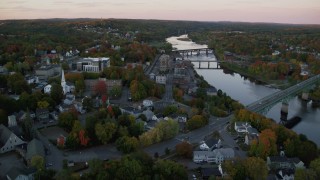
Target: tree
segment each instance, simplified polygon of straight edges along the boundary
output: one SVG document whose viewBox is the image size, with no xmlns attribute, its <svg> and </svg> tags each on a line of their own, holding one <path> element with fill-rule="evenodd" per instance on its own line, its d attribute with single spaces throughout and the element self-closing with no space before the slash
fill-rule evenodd
<svg viewBox="0 0 320 180">
<path fill-rule="evenodd" d="M 188 120 L 186 124 L 188 129 L 191 130 L 199 128 L 205 125 L 206 123 L 206 122 L 205 118 L 201 115 L 196 115 L 194 116 L 190 119 Z"/>
<path fill-rule="evenodd" d="M 59 126 L 63 127 L 64 128 L 68 131 L 72 131 L 71 130 L 74 124 L 74 122 L 78 119 L 76 114 L 72 112 L 63 112 L 59 114 L 58 118 L 58 122 Z"/>
<path fill-rule="evenodd" d="M 52 99 L 57 103 L 55 104 L 60 104 L 61 101 L 64 95 L 63 94 L 63 90 L 61 85 L 55 83 L 53 84 L 52 85 L 50 95 Z"/>
<path fill-rule="evenodd" d="M 143 173 L 143 169 L 140 163 L 136 160 L 128 156 L 126 156 L 121 159 L 120 164 L 116 173 L 116 179 L 130 179 L 135 180 L 133 179 L 138 179 L 143 176 L 142 171 Z M 125 177 L 127 178 L 124 178 Z"/>
<path fill-rule="evenodd" d="M 43 157 L 38 155 L 36 155 L 32 157 L 31 160 L 31 166 L 35 167 L 38 171 L 44 169 L 45 165 L 44 167 L 45 163 L 44 165 L 45 162 Z"/>
<path fill-rule="evenodd" d="M 136 151 L 138 147 L 139 143 L 139 141 L 134 137 L 130 137 L 124 136 L 117 139 L 116 144 L 117 149 L 122 152 L 125 153 L 130 153 Z"/>
<path fill-rule="evenodd" d="M 100 80 L 95 84 L 94 88 L 94 92 L 100 96 L 108 94 L 107 93 L 107 86 L 105 81 Z"/>
<path fill-rule="evenodd" d="M 177 180 L 184 179 L 188 179 L 187 171 L 186 170 L 183 166 L 179 164 L 169 160 L 164 160 L 160 159 L 155 162 L 154 167 L 153 167 L 156 179 L 168 179 Z"/>
<path fill-rule="evenodd" d="M 191 158 L 193 153 L 193 146 L 189 143 L 185 141 L 182 142 L 176 145 L 176 148 L 175 146 L 177 154 L 186 158 Z"/>
<path fill-rule="evenodd" d="M 95 126 L 95 133 L 99 141 L 104 144 L 107 144 L 111 139 L 115 133 L 117 128 L 115 123 L 109 122 L 108 122 L 104 124 L 100 123 L 97 123 Z"/>
<path fill-rule="evenodd" d="M 121 87 L 119 86 L 113 86 L 110 91 L 110 97 L 117 98 L 121 96 L 122 90 L 121 92 Z"/>
<path fill-rule="evenodd" d="M 25 80 L 23 75 L 19 73 L 15 73 L 15 74 L 10 75 L 7 80 L 8 87 L 11 88 L 12 91 L 18 94 L 23 93 L 21 92 L 25 91 L 30 93 L 31 91 L 29 90 L 31 90 L 29 86 Z"/>
<path fill-rule="evenodd" d="M 314 171 L 316 173 L 318 180 L 320 177 L 320 158 L 318 158 L 316 159 L 312 161 L 311 161 L 310 165 L 310 169 Z"/>
<path fill-rule="evenodd" d="M 311 169 L 304 169 L 298 168 L 296 169 L 295 170 L 294 179 L 297 180 L 314 180 L 319 179 L 319 175 L 317 178 L 316 172 Z"/>
<path fill-rule="evenodd" d="M 49 104 L 47 101 L 38 101 L 37 105 L 39 109 L 40 108 L 48 108 Z"/>
<path fill-rule="evenodd" d="M 250 157 L 245 160 L 244 165 L 246 169 L 247 175 L 249 178 L 255 180 L 266 179 L 268 174 L 268 168 L 265 161 L 263 159 L 254 157 Z"/>
</svg>

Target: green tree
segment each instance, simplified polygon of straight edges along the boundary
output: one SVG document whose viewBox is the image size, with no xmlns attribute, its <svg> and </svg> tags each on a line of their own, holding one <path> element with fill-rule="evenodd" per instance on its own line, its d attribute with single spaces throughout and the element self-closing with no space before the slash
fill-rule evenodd
<svg viewBox="0 0 320 180">
<path fill-rule="evenodd" d="M 58 122 L 59 126 L 63 127 L 64 128 L 68 131 L 72 131 L 71 130 L 73 126 L 75 121 L 78 119 L 76 114 L 72 112 L 62 112 L 64 113 L 60 113 L 58 117 Z"/>
<path fill-rule="evenodd" d="M 63 94 L 63 90 L 61 85 L 57 84 L 53 83 L 55 84 L 52 84 L 50 95 L 52 99 L 57 103 L 55 104 L 60 104 L 61 101 L 64 95 Z"/>
<path fill-rule="evenodd" d="M 320 177 L 320 158 L 316 158 L 318 159 L 313 159 L 315 160 L 311 161 L 310 165 L 310 169 L 314 171 L 316 174 L 317 179 L 319 179 Z"/>
<path fill-rule="evenodd" d="M 120 86 L 113 86 L 110 91 L 109 95 L 114 98 L 119 98 L 121 96 L 122 92 L 122 90 Z"/>
<path fill-rule="evenodd" d="M 186 169 L 181 165 L 172 161 L 168 160 L 162 160 L 160 159 L 156 161 L 153 168 L 154 170 L 156 180 L 157 179 L 170 179 L 175 180 L 188 179 L 188 177 Z"/>
<path fill-rule="evenodd" d="M 130 137 L 124 136 L 117 139 L 116 144 L 117 149 L 122 152 L 125 153 L 130 153 L 136 151 L 138 147 L 139 143 L 139 141 L 134 137 Z"/>
<path fill-rule="evenodd" d="M 99 141 L 104 144 L 107 144 L 111 139 L 115 133 L 117 129 L 117 127 L 115 123 L 109 122 L 104 123 L 106 124 L 98 123 L 95 126 L 95 133 Z"/>
</svg>

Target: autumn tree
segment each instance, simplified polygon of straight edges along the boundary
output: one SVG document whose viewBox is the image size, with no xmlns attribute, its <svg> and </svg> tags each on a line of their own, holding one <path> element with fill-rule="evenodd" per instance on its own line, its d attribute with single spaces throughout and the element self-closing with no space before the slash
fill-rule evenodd
<svg viewBox="0 0 320 180">
<path fill-rule="evenodd" d="M 105 81 L 101 80 L 99 80 L 94 86 L 93 91 L 94 89 L 94 92 L 100 96 L 107 94 L 107 86 Z"/>
<path fill-rule="evenodd" d="M 268 168 L 265 161 L 263 159 L 254 157 L 250 157 L 246 159 L 245 160 L 244 165 L 247 173 L 247 177 L 248 177 L 253 180 L 255 180 L 266 179 L 268 174 Z"/>
<path fill-rule="evenodd" d="M 193 146 L 189 143 L 185 141 L 182 142 L 176 145 L 176 148 L 175 146 L 177 154 L 183 157 L 187 158 L 191 158 L 193 153 Z"/>
<path fill-rule="evenodd" d="M 32 157 L 31 160 L 31 166 L 35 167 L 38 171 L 39 170 L 44 169 L 45 165 L 45 161 L 43 157 L 39 155 L 36 155 Z"/>
<path fill-rule="evenodd" d="M 272 156 L 277 154 L 277 149 L 276 142 L 277 138 L 275 132 L 270 129 L 264 129 L 259 135 L 259 141 L 256 141 L 254 140 L 250 148 L 249 154 L 251 154 L 251 155 L 265 159 L 266 159 L 267 156 Z"/>
</svg>

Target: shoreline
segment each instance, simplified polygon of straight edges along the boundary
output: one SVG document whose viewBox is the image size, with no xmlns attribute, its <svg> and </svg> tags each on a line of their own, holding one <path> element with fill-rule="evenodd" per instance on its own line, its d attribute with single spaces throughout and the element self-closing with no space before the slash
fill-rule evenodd
<svg viewBox="0 0 320 180">
<path fill-rule="evenodd" d="M 234 65 L 230 65 L 227 63 L 222 63 L 219 65 L 223 68 L 221 69 L 226 69 L 233 72 L 245 77 L 253 81 L 255 81 L 255 83 L 264 85 L 265 86 L 271 88 L 278 89 L 282 90 L 288 88 L 286 87 L 290 87 L 290 84 L 287 83 L 275 84 L 280 81 L 278 80 L 264 80 L 255 76 L 249 74 L 243 71 L 238 68 L 231 67 Z"/>
</svg>

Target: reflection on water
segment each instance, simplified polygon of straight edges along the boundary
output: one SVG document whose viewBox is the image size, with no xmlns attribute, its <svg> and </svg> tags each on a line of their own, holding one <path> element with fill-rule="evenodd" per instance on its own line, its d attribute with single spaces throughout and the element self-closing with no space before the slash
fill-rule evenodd
<svg viewBox="0 0 320 180">
<path fill-rule="evenodd" d="M 249 104 L 275 92 L 280 91 L 277 89 L 271 88 L 264 85 L 255 81 L 228 70 L 216 69 L 196 69 L 199 67 L 199 63 L 194 63 L 196 70 L 199 75 L 203 76 L 208 83 L 225 92 L 234 99 L 240 102 L 245 105 Z M 305 134 L 307 137 L 315 142 L 320 146 L 320 133 L 318 133 L 320 126 L 320 108 L 312 108 L 310 101 L 309 103 L 301 101 L 298 97 L 296 97 L 289 101 L 289 106 L 288 119 L 295 116 L 299 116 L 303 119 L 300 123 L 293 128 L 294 131 Z M 198 45 L 194 42 L 182 41 L 177 40 L 178 37 L 171 37 L 166 39 L 168 42 L 173 44 L 173 47 L 179 49 L 188 49 L 203 48 L 205 45 Z M 266 116 L 273 119 L 278 123 L 280 119 L 280 115 L 281 103 L 278 103 L 270 110 Z M 189 59 L 206 60 L 211 60 L 215 58 L 211 53 L 209 56 L 202 54 L 199 56 L 189 56 Z M 208 65 L 208 63 L 201 63 L 200 67 L 206 68 Z M 210 67 L 216 67 L 216 64 L 210 64 Z"/>
</svg>

